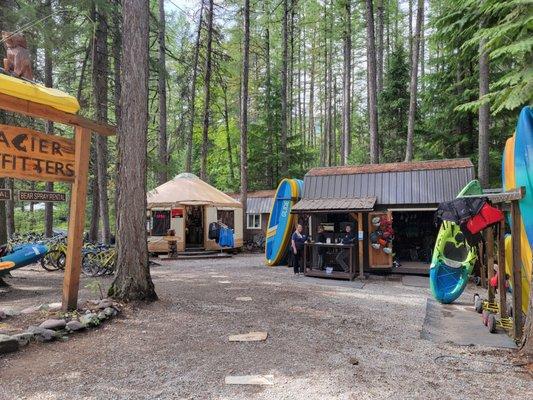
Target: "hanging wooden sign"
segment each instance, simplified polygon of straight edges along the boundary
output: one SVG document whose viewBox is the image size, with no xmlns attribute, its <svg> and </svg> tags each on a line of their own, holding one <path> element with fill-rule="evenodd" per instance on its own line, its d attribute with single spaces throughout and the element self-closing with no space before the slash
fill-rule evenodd
<svg viewBox="0 0 533 400">
<path fill-rule="evenodd" d="M 31 129 L 0 124 L 0 177 L 10 177 L 27 180 L 40 181 L 50 181 L 73 182 L 75 177 L 75 169 L 74 165 L 75 153 L 74 149 L 75 145 L 74 140 L 51 135 L 47 135 Z"/>
<path fill-rule="evenodd" d="M 0 201 L 12 200 L 12 191 L 9 189 L 0 189 Z"/>
<path fill-rule="evenodd" d="M 66 193 L 43 191 L 32 191 L 20 190 L 18 193 L 18 198 L 20 201 L 41 202 L 66 202 Z"/>
</svg>

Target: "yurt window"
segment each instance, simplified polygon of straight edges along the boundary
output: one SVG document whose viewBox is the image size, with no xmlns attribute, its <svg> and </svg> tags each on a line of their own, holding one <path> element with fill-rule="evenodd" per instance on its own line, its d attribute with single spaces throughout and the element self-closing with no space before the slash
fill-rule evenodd
<svg viewBox="0 0 533 400">
<path fill-rule="evenodd" d="M 170 228 L 170 210 L 153 210 L 152 213 L 152 235 L 157 236 L 164 236 Z"/>
<path fill-rule="evenodd" d="M 227 226 L 232 229 L 234 229 L 234 211 L 232 210 L 217 210 L 217 220 L 221 222 Z"/>
</svg>

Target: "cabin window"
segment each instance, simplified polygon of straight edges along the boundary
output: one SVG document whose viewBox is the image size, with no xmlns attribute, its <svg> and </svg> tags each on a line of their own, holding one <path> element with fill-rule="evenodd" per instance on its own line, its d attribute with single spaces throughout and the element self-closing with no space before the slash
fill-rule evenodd
<svg viewBox="0 0 533 400">
<path fill-rule="evenodd" d="M 261 229 L 261 215 L 259 214 L 248 214 L 247 217 L 247 229 Z"/>
<path fill-rule="evenodd" d="M 167 234 L 167 232 L 170 228 L 170 210 L 158 210 L 156 211 L 152 211 L 152 235 L 157 236 L 163 236 Z"/>
</svg>

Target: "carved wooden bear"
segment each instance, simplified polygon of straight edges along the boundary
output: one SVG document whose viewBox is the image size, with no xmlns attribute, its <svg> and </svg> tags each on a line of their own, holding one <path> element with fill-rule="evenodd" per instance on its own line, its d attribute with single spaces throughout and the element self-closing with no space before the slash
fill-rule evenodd
<svg viewBox="0 0 533 400">
<path fill-rule="evenodd" d="M 31 65 L 31 60 L 30 53 L 27 48 L 27 44 L 26 40 L 22 34 L 13 34 L 10 32 L 2 31 L 2 37 L 7 53 L 7 57 L 3 61 L 6 72 L 11 73 L 15 76 L 31 80 L 33 80 L 33 73 Z"/>
</svg>

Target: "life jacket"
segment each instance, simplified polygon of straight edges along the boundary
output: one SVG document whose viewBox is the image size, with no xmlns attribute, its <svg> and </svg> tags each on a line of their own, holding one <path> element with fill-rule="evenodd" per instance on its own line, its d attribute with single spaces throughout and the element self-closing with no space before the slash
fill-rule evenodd
<svg viewBox="0 0 533 400">
<path fill-rule="evenodd" d="M 452 201 L 440 203 L 436 213 L 435 218 L 438 219 L 450 221 L 460 225 L 479 213 L 481 209 L 486 202 L 486 199 L 482 198 L 457 198 Z"/>
<path fill-rule="evenodd" d="M 220 227 L 218 223 L 217 222 L 213 222 L 209 224 L 208 237 L 208 239 L 218 241 L 220 233 Z"/>
<path fill-rule="evenodd" d="M 498 223 L 503 220 L 504 216 L 502 211 L 494 207 L 487 202 L 485 202 L 478 213 L 471 218 L 466 222 L 466 227 L 470 233 L 474 234 L 478 233 L 482 230 L 490 226 Z"/>
</svg>

